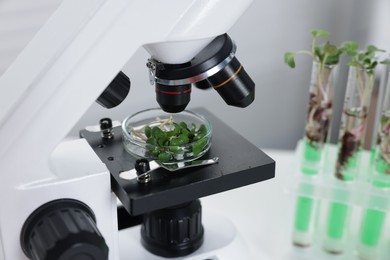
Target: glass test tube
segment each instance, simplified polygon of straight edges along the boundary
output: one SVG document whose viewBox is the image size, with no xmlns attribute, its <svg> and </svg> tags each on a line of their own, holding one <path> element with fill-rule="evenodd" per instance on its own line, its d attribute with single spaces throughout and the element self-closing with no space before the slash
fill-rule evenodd
<svg viewBox="0 0 390 260">
<path fill-rule="evenodd" d="M 309 92 L 309 99 L 304 133 L 302 158 L 300 167 L 301 171 L 304 175 L 311 176 L 317 175 L 320 169 L 320 165 L 323 154 L 325 144 L 328 138 L 333 107 L 334 87 L 336 69 L 336 65 L 323 65 L 317 62 L 313 62 L 311 76 Z M 297 200 L 296 206 L 293 237 L 293 243 L 298 246 L 308 246 L 311 244 L 314 230 L 315 214 L 318 202 L 317 200 L 307 196 L 299 196 Z"/>
<path fill-rule="evenodd" d="M 372 171 L 371 180 L 372 185 L 380 189 L 390 187 L 390 80 L 389 78 L 383 91 L 384 95 L 383 103 L 380 110 L 380 115 L 377 140 L 375 150 L 371 171 Z M 386 217 L 385 209 L 379 210 L 367 208 L 363 212 L 363 216 L 359 234 L 359 241 L 357 249 L 359 256 L 365 259 L 377 259 Z"/>
<path fill-rule="evenodd" d="M 341 127 L 339 135 L 339 147 L 335 170 L 335 177 L 340 181 L 350 185 L 356 179 L 358 172 L 360 155 L 362 150 L 366 130 L 368 111 L 371 99 L 374 81 L 374 77 L 365 70 L 360 69 L 356 67 L 350 67 L 349 72 L 343 110 L 343 114 L 341 120 Z M 346 245 L 349 219 L 351 208 L 348 204 L 348 195 L 338 201 L 331 202 L 329 206 L 325 234 L 326 234 L 323 247 L 327 251 L 333 253 L 342 253 Z"/>
<path fill-rule="evenodd" d="M 301 167 L 302 174 L 311 175 L 316 175 L 319 170 L 325 144 L 327 142 L 333 108 L 334 91 L 335 73 L 336 69 L 334 65 L 323 65 L 317 62 L 313 62 L 309 92 L 309 99 L 305 124 L 303 156 Z"/>
</svg>

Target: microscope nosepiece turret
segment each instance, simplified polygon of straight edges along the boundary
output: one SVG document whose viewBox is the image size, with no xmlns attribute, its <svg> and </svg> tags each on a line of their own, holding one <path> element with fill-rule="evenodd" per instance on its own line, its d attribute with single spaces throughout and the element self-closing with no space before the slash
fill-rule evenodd
<svg viewBox="0 0 390 260">
<path fill-rule="evenodd" d="M 251 104 L 255 97 L 255 84 L 246 72 L 241 64 L 235 56 L 236 47 L 234 43 L 226 33 L 217 37 L 200 52 L 189 62 L 181 64 L 171 64 L 163 63 L 153 59 L 149 59 L 147 65 L 150 71 L 151 79 L 151 83 L 155 84 L 157 101 L 162 109 L 167 112 L 174 113 L 180 112 L 184 110 L 190 101 L 191 85 L 201 89 L 214 88 L 225 101 L 229 105 L 240 107 L 245 107 Z"/>
</svg>

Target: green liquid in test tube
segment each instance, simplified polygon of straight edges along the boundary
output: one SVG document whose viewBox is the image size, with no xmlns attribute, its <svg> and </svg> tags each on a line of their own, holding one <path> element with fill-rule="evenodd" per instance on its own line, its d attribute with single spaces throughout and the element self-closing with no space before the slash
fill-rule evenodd
<svg viewBox="0 0 390 260">
<path fill-rule="evenodd" d="M 341 122 L 341 128 L 339 136 L 339 144 L 338 155 L 334 175 L 337 181 L 345 189 L 341 192 L 335 192 L 334 197 L 328 208 L 323 248 L 330 253 L 343 253 L 348 245 L 348 236 L 350 217 L 352 209 L 350 205 L 350 195 L 348 191 L 349 187 L 353 184 L 359 173 L 359 163 L 365 136 L 367 122 L 367 118 L 374 81 L 373 80 L 373 74 L 369 73 L 364 69 L 350 66 Z"/>
<path fill-rule="evenodd" d="M 300 170 L 303 176 L 310 177 L 318 175 L 320 171 L 320 166 L 328 136 L 333 106 L 333 99 L 334 77 L 335 65 L 326 65 L 321 68 L 321 63 L 313 62 L 310 86 L 310 91 L 308 108 L 305 127 L 305 135 L 303 141 L 303 149 L 302 149 Z M 303 191 L 303 195 L 298 196 L 296 203 L 295 214 L 293 237 L 293 243 L 298 246 L 308 246 L 312 244 L 318 200 L 312 197 L 311 194 L 305 194 Z"/>
<path fill-rule="evenodd" d="M 375 156 L 373 162 L 373 166 L 372 185 L 379 189 L 388 188 L 390 187 L 390 89 L 387 89 L 387 94 L 385 98 L 382 111 L 378 136 L 379 136 L 377 144 Z M 363 216 L 359 236 L 358 255 L 365 259 L 377 259 L 380 252 L 381 239 L 385 223 L 386 217 L 385 209 L 378 210 L 370 208 L 366 208 L 363 212 Z"/>
<path fill-rule="evenodd" d="M 351 211 L 351 207 L 347 203 L 341 202 L 332 202 L 329 206 L 328 211 L 328 215 L 326 225 L 326 237 L 324 247 L 325 250 L 331 253 L 342 253 L 344 250 L 346 241 L 346 237 L 348 232 L 349 222 Z M 346 167 L 342 170 L 344 181 L 352 181 L 357 169 L 357 163 L 359 160 L 358 152 L 356 152 L 354 157 L 349 158 Z M 344 200 L 348 200 L 348 195 L 342 199 Z"/>
<path fill-rule="evenodd" d="M 330 237 L 336 240 L 341 239 L 343 238 L 347 224 L 346 222 L 348 218 L 349 212 L 349 208 L 347 204 L 334 202 L 330 205 L 329 212 L 328 224 L 327 235 Z M 338 252 L 335 249 L 336 253 Z"/>
<path fill-rule="evenodd" d="M 318 173 L 319 169 L 319 165 L 321 161 L 322 152 L 323 148 L 318 145 L 312 145 L 309 139 L 305 137 L 304 141 L 304 145 L 303 158 L 304 162 L 301 166 L 301 172 L 307 175 L 315 175 Z M 319 147 L 315 147 L 315 146 L 319 146 Z"/>
<path fill-rule="evenodd" d="M 368 247 L 376 247 L 379 245 L 380 239 L 386 216 L 385 212 L 372 209 L 366 209 L 364 213 L 362 224 L 360 232 L 360 240 L 362 244 Z"/>
<path fill-rule="evenodd" d="M 315 214 L 318 201 L 310 197 L 302 196 L 298 196 L 296 204 L 295 214 L 294 229 L 295 227 L 293 241 L 295 245 L 300 246 L 309 246 L 312 242 Z M 318 168 L 320 163 L 323 148 L 315 148 L 306 137 L 304 141 L 303 154 L 303 158 L 304 162 L 301 166 L 301 172 L 306 175 L 310 176 L 317 175 L 319 170 Z M 309 164 L 309 167 L 305 166 Z"/>
</svg>

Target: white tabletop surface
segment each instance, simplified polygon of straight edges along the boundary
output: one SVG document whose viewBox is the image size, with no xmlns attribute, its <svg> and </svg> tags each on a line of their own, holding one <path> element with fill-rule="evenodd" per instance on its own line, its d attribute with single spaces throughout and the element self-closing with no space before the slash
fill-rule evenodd
<svg viewBox="0 0 390 260">
<path fill-rule="evenodd" d="M 293 211 L 291 207 L 293 203 L 286 191 L 288 176 L 292 163 L 293 155 L 293 151 L 286 151 L 266 150 L 265 152 L 276 161 L 276 171 L 275 178 L 270 180 L 254 184 L 218 194 L 201 199 L 202 203 L 203 211 L 210 209 L 214 210 L 228 217 L 236 226 L 238 230 L 252 250 L 259 251 L 273 259 L 289 259 L 284 257 L 287 248 L 290 247 L 291 239 L 292 215 Z"/>
<path fill-rule="evenodd" d="M 276 171 L 275 178 L 270 180 L 254 184 L 204 198 L 201 199 L 204 213 L 207 209 L 215 210 L 224 215 L 229 217 L 245 240 L 247 244 L 253 252 L 257 252 L 267 256 L 270 260 L 285 260 L 289 259 L 298 260 L 337 260 L 356 259 L 340 255 L 330 255 L 323 252 L 318 248 L 314 247 L 308 248 L 298 248 L 293 246 L 291 242 L 292 227 L 295 202 L 296 198 L 295 194 L 288 191 L 291 186 L 291 174 L 294 174 L 294 151 L 270 150 L 264 150 L 268 155 L 276 161 Z"/>
</svg>

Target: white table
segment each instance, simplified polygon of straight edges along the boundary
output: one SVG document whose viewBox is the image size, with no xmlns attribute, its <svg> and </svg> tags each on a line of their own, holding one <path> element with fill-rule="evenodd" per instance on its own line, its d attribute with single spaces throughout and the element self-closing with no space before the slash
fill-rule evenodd
<svg viewBox="0 0 390 260">
<path fill-rule="evenodd" d="M 269 180 L 226 192 L 214 195 L 201 199 L 204 213 L 209 209 L 220 213 L 227 216 L 235 225 L 252 251 L 259 254 L 263 254 L 272 260 L 336 260 L 359 259 L 354 257 L 348 257 L 344 255 L 330 255 L 324 252 L 319 247 L 303 248 L 298 248 L 293 246 L 291 241 L 296 195 L 288 191 L 291 186 L 291 174 L 294 174 L 294 151 L 270 150 L 265 150 L 266 153 L 276 161 L 276 173 L 274 179 Z"/>
<path fill-rule="evenodd" d="M 293 201 L 287 193 L 286 190 L 288 179 L 288 175 L 291 170 L 293 155 L 293 151 L 286 151 L 266 150 L 265 152 L 276 161 L 276 171 L 275 178 L 270 180 L 243 187 L 204 198 L 202 200 L 203 211 L 211 209 L 227 216 L 236 226 L 238 230 L 244 238 L 252 251 L 265 253 L 271 259 L 290 259 L 284 257 L 288 248 L 290 248 L 292 220 L 293 208 L 292 210 Z"/>
</svg>

